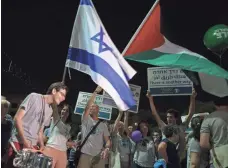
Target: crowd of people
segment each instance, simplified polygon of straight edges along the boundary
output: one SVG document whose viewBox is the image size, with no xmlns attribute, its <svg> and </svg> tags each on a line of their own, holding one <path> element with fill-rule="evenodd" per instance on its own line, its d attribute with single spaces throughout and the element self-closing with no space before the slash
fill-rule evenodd
<svg viewBox="0 0 228 168">
<path fill-rule="evenodd" d="M 195 99 L 197 95 L 194 89 L 190 98 L 190 102 L 188 116 L 184 122 L 179 122 L 180 114 L 177 110 L 169 109 L 166 114 L 167 121 L 163 121 L 157 111 L 153 96 L 147 91 L 147 95 L 150 105 L 152 115 L 157 123 L 158 127 L 154 128 L 150 127 L 148 122 L 143 120 L 134 125 L 129 125 L 129 112 L 120 111 L 114 123 L 105 122 L 99 119 L 99 106 L 95 104 L 96 95 L 102 91 L 102 88 L 98 86 L 89 100 L 81 119 L 80 132 L 77 133 L 72 131 L 72 110 L 70 106 L 64 102 L 67 95 L 68 89 L 64 83 L 58 82 L 52 84 L 45 95 L 34 93 L 29 94 L 22 103 L 14 116 L 9 115 L 10 102 L 3 97 L 1 101 L 2 149 L 2 165 L 6 168 L 11 168 L 15 167 L 13 161 L 18 151 L 25 149 L 30 149 L 35 152 L 40 152 L 44 155 L 52 158 L 52 168 L 157 168 L 228 168 L 228 104 L 227 97 L 218 99 L 214 103 L 216 110 L 205 117 L 193 117 L 195 110 Z M 190 123 L 192 131 L 188 134 L 185 133 Z"/>
</svg>

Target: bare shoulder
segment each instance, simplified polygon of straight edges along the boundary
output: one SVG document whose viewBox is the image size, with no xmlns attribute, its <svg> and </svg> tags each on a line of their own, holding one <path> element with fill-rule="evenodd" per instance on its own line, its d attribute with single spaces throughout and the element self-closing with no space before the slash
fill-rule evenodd
<svg viewBox="0 0 228 168">
<path fill-rule="evenodd" d="M 165 142 L 161 142 L 158 147 L 158 148 L 163 149 L 167 147 L 167 144 Z"/>
</svg>

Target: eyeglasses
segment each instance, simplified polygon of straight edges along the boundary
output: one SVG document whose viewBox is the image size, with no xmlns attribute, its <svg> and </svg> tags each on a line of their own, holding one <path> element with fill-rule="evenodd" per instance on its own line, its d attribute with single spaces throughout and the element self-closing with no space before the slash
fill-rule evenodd
<svg viewBox="0 0 228 168">
<path fill-rule="evenodd" d="M 64 93 L 60 91 L 58 92 L 62 95 L 60 96 L 66 97 L 65 93 Z"/>
</svg>

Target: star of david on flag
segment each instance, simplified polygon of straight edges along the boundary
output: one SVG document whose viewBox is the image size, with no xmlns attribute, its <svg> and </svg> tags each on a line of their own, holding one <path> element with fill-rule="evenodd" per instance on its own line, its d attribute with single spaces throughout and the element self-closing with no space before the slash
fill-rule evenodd
<svg viewBox="0 0 228 168">
<path fill-rule="evenodd" d="M 112 52 L 112 48 L 109 47 L 103 40 L 104 32 L 101 26 L 100 31 L 100 32 L 96 34 L 96 35 L 91 38 L 91 40 L 93 40 L 99 43 L 99 53 L 106 51 L 110 50 L 108 51 Z"/>
<path fill-rule="evenodd" d="M 132 78 L 136 73 L 136 72 L 127 62 L 120 53 L 110 38 L 105 29 L 96 11 L 94 6 L 90 0 L 81 0 L 76 17 L 73 29 L 67 58 L 66 63 L 66 67 L 72 68 L 87 74 L 90 75 L 93 80 L 96 84 L 100 86 L 112 97 L 119 109 L 124 111 L 136 105 L 133 95 L 129 87 L 128 80 Z"/>
</svg>

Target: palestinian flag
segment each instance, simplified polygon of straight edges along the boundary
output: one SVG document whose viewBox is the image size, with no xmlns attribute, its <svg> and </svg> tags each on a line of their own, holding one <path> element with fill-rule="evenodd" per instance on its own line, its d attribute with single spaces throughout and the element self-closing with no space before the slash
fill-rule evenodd
<svg viewBox="0 0 228 168">
<path fill-rule="evenodd" d="M 160 31 L 160 8 L 159 1 L 156 1 L 144 20 L 134 35 L 125 49 L 123 54 L 126 59 L 132 60 L 157 66 L 162 66 L 169 67 L 178 68 L 186 70 L 198 72 L 201 84 L 203 90 L 216 96 L 223 97 L 228 95 L 228 85 L 225 79 L 228 79 L 228 72 L 219 66 L 200 55 L 180 46 L 175 44 L 171 42 L 162 35 Z M 219 88 L 214 88 L 216 84 Z M 208 82 L 212 82 L 209 85 Z"/>
</svg>

